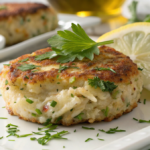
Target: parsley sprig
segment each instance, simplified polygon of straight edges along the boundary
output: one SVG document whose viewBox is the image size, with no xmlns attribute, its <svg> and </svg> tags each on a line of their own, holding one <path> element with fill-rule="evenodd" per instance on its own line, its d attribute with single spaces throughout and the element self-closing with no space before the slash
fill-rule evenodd
<svg viewBox="0 0 150 150">
<path fill-rule="evenodd" d="M 49 39 L 48 38 L 48 43 L 51 45 L 52 49 L 55 53 L 55 56 L 60 56 L 57 58 L 57 62 L 64 63 L 68 62 L 73 61 L 77 58 L 77 59 L 82 60 L 83 58 L 87 58 L 91 60 L 95 59 L 94 58 L 94 54 L 99 55 L 100 52 L 99 51 L 98 46 L 102 45 L 109 44 L 113 43 L 113 40 L 101 42 L 98 42 L 98 43 L 89 38 L 88 36 L 83 29 L 79 24 L 75 25 L 73 22 L 71 27 L 73 32 L 66 30 L 57 32 L 57 35 L 55 35 Z M 36 59 L 37 61 L 37 58 Z"/>
</svg>

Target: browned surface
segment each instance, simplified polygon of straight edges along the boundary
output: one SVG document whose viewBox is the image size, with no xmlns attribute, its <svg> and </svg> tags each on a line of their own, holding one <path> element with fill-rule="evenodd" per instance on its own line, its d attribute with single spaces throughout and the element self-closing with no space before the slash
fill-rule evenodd
<svg viewBox="0 0 150 150">
<path fill-rule="evenodd" d="M 93 61 L 91 61 L 87 59 L 85 59 L 81 61 L 77 60 L 73 62 L 62 64 L 62 65 L 79 67 L 81 69 L 76 69 L 76 72 L 70 72 L 75 69 L 71 68 L 64 70 L 60 73 L 58 73 L 58 69 L 53 69 L 46 71 L 37 72 L 33 72 L 30 70 L 26 71 L 22 71 L 16 68 L 22 64 L 27 63 L 28 63 L 40 66 L 48 66 L 56 64 L 60 64 L 56 62 L 56 58 L 50 60 L 48 59 L 42 61 L 38 61 L 34 60 L 35 56 L 28 54 L 22 56 L 10 62 L 11 66 L 10 67 L 6 66 L 4 66 L 5 68 L 2 72 L 1 74 L 6 73 L 5 70 L 7 70 L 8 77 L 9 83 L 11 83 L 15 84 L 15 83 L 18 77 L 19 78 L 25 82 L 31 84 L 35 84 L 37 81 L 42 82 L 48 80 L 53 83 L 53 80 L 57 80 L 56 77 L 59 74 L 60 79 L 64 79 L 69 80 L 69 78 L 73 76 L 76 77 L 76 82 L 78 79 L 87 80 L 89 79 L 87 78 L 92 78 L 96 76 L 103 80 L 118 83 L 128 83 L 132 77 L 139 74 L 139 72 L 137 68 L 137 65 L 132 62 L 129 58 L 121 53 L 116 51 L 112 48 L 104 46 L 103 46 L 99 48 L 100 50 L 100 55 L 96 55 Z M 117 72 L 115 73 L 114 73 L 110 71 L 98 71 L 94 69 L 96 67 L 101 67 L 108 68 L 108 67 L 113 69 Z M 39 55 L 52 50 L 50 48 L 46 48 L 46 49 L 39 50 L 34 53 L 34 55 Z M 29 57 L 29 61 L 25 62 L 17 62 L 20 60 L 24 59 Z M 29 76 L 29 79 L 25 78 L 25 76 Z"/>
<path fill-rule="evenodd" d="M 38 3 L 3 3 L 5 4 L 0 4 L 0 8 L 4 6 L 5 7 L 7 8 L 5 9 L 1 9 L 0 12 L 0 20 L 2 19 L 6 19 L 11 16 L 15 16 L 19 15 L 24 16 L 28 14 L 36 13 L 38 10 L 43 9 L 47 9 L 49 8 L 45 5 Z"/>
<path fill-rule="evenodd" d="M 137 108 L 137 102 L 134 103 L 127 108 L 123 113 L 123 111 L 118 113 L 119 114 L 112 115 L 111 117 L 107 117 L 103 120 L 107 122 L 113 121 L 111 120 L 116 119 L 120 117 L 124 114 L 131 112 L 136 106 Z M 66 123 L 68 122 L 63 122 L 62 120 L 58 123 L 61 124 L 65 126 L 75 125 L 76 124 L 86 122 L 90 123 L 99 122 L 103 121 L 101 118 L 97 118 L 94 120 L 93 118 L 91 122 L 91 119 L 83 120 L 81 120 L 75 121 L 73 118 L 72 122 Z M 7 107 L 6 105 L 6 109 L 7 109 L 9 114 L 13 115 L 17 115 L 19 118 L 24 120 L 33 122 L 40 123 L 37 119 L 33 117 L 32 119 L 31 117 L 31 119 L 20 116 L 21 115 L 16 112 L 13 112 L 11 108 L 9 106 Z"/>
</svg>

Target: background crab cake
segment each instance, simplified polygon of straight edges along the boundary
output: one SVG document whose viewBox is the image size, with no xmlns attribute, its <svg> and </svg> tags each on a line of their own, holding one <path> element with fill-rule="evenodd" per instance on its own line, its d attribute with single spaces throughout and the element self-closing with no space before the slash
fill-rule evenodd
<svg viewBox="0 0 150 150">
<path fill-rule="evenodd" d="M 57 15 L 55 11 L 47 6 L 42 4 L 36 3 L 8 3 L 4 4 L 0 4 L 0 34 L 4 36 L 6 39 L 6 43 L 7 45 L 11 45 L 25 40 L 33 37 L 46 32 L 53 30 L 57 27 L 58 20 L 57 19 Z"/>
<path fill-rule="evenodd" d="M 89 122 L 91 123 L 102 120 L 109 121 L 120 116 L 124 113 L 130 112 L 133 108 L 137 106 L 137 101 L 139 100 L 142 89 L 142 79 L 141 74 L 136 65 L 126 56 L 109 47 L 103 46 L 99 48 L 100 51 L 100 55 L 95 55 L 94 60 L 83 59 L 82 61 L 76 60 L 73 62 L 65 63 L 60 65 L 55 58 L 50 60 L 43 57 L 52 50 L 49 48 L 39 50 L 31 54 L 26 54 L 10 62 L 10 64 L 4 67 L 0 76 L 0 86 L 3 98 L 6 102 L 6 108 L 10 114 L 19 116 L 22 119 L 34 122 L 43 123 L 48 119 L 50 119 L 52 123 L 61 124 L 68 126 L 82 122 Z M 112 70 L 101 70 L 100 67 L 114 69 Z"/>
</svg>

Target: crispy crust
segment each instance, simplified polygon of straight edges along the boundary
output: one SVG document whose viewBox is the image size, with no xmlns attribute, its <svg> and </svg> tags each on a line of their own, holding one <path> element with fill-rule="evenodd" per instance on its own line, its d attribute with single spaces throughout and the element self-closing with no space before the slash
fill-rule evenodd
<svg viewBox="0 0 150 150">
<path fill-rule="evenodd" d="M 45 9 L 49 9 L 49 7 L 45 5 L 38 3 L 3 3 L 5 4 L 0 4 L 0 7 L 4 7 L 3 6 L 7 8 L 5 9 L 0 10 L 0 20 L 3 20 L 9 18 L 7 17 L 12 17 L 20 15 L 22 16 L 26 16 L 28 14 L 33 14 L 37 12 L 39 10 Z"/>
<path fill-rule="evenodd" d="M 87 80 L 96 76 L 105 81 L 108 81 L 118 83 L 129 83 L 130 79 L 134 76 L 138 76 L 139 72 L 136 64 L 132 62 L 129 57 L 117 51 L 112 48 L 105 46 L 101 46 L 100 48 L 99 46 L 100 54 L 101 55 L 95 55 L 94 61 L 90 61 L 86 59 L 82 60 L 83 61 L 76 60 L 73 62 L 69 62 L 62 65 L 71 66 L 74 62 L 74 66 L 78 67 L 81 69 L 77 69 L 76 72 L 70 72 L 75 69 L 71 68 L 71 67 L 58 73 L 58 69 L 52 68 L 53 69 L 47 71 L 33 72 L 30 70 L 26 71 L 22 71 L 16 68 L 22 64 L 22 62 L 21 62 L 17 62 L 26 58 L 30 58 L 28 62 L 23 62 L 24 63 L 28 63 L 36 65 L 43 67 L 44 66 L 59 65 L 61 64 L 56 61 L 56 58 L 50 60 L 48 59 L 41 61 L 36 61 L 34 56 L 38 55 L 51 51 L 51 48 L 47 48 L 39 50 L 31 54 L 27 54 L 20 57 L 10 62 L 11 66 L 4 66 L 4 68 L 0 75 L 2 75 L 8 73 L 8 79 L 10 84 L 11 82 L 14 86 L 18 78 L 19 78 L 26 83 L 30 84 L 34 84 L 38 82 L 43 82 L 49 80 L 52 84 L 56 79 L 57 81 L 56 77 L 59 73 L 59 77 L 62 79 L 69 80 L 69 78 L 73 76 L 78 80 L 78 79 L 83 80 Z M 115 74 L 111 71 L 98 71 L 94 69 L 96 67 L 111 68 L 117 72 Z M 25 76 L 29 76 L 29 79 L 25 78 Z"/>
<path fill-rule="evenodd" d="M 123 115 L 124 114 L 126 114 L 130 112 L 136 107 L 137 107 L 137 102 L 134 102 L 133 104 L 128 107 L 128 109 L 126 109 L 123 113 L 123 111 L 118 113 L 118 114 L 115 115 L 107 118 L 107 117 L 103 120 L 100 119 L 102 118 L 96 118 L 95 120 L 93 119 L 84 120 L 76 122 L 74 120 L 70 123 L 65 122 L 61 121 L 60 122 L 59 124 L 61 124 L 65 126 L 75 125 L 76 124 L 85 122 L 90 123 L 105 121 L 108 122 L 112 121 L 113 119 L 117 119 Z M 11 108 L 8 106 L 6 106 L 6 110 L 7 109 L 9 114 L 18 116 L 20 119 L 24 119 L 23 120 L 32 122 L 41 124 L 36 118 L 28 119 L 30 118 L 21 117 L 20 114 L 16 113 L 18 112 L 13 112 Z"/>
</svg>

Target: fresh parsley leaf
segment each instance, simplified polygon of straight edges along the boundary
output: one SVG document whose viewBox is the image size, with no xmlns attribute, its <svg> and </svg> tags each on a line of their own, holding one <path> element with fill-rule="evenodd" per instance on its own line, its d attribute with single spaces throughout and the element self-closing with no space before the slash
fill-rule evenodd
<svg viewBox="0 0 150 150">
<path fill-rule="evenodd" d="M 50 105 L 50 106 L 55 107 L 57 104 L 57 102 L 53 100 Z"/>
<path fill-rule="evenodd" d="M 143 69 L 142 68 L 138 68 L 138 70 L 142 71 Z"/>
<path fill-rule="evenodd" d="M 82 115 L 85 113 L 80 113 L 80 114 L 74 117 L 75 118 L 80 119 L 78 120 L 82 120 Z"/>
<path fill-rule="evenodd" d="M 90 138 L 89 138 L 84 141 L 87 142 L 94 139 Z"/>
<path fill-rule="evenodd" d="M 102 109 L 103 114 L 104 112 L 105 117 L 109 116 L 108 115 L 109 109 L 107 105 L 106 109 Z"/>
<path fill-rule="evenodd" d="M 41 60 L 50 59 L 58 55 L 56 53 L 55 51 L 49 51 L 51 52 L 47 52 L 41 55 L 39 55 L 35 56 L 35 60 L 38 60 L 36 61 Z"/>
<path fill-rule="evenodd" d="M 48 42 L 51 46 L 53 51 L 55 51 L 58 57 L 57 61 L 61 63 L 63 63 L 73 61 L 77 58 L 80 60 L 84 59 L 82 58 L 87 58 L 91 60 L 93 60 L 94 56 L 94 54 L 99 55 L 99 50 L 97 46 L 106 44 L 110 44 L 113 43 L 113 40 L 103 42 L 99 42 L 97 43 L 88 37 L 88 36 L 83 29 L 79 24 L 75 25 L 73 22 L 71 27 L 73 32 L 66 30 L 62 31 L 58 31 L 57 34 L 49 39 L 48 38 Z"/>
<path fill-rule="evenodd" d="M 29 58 L 26 58 L 22 60 L 19 60 L 19 62 L 25 62 L 29 60 Z"/>
<path fill-rule="evenodd" d="M 107 131 L 106 131 L 102 129 L 102 130 L 100 129 L 98 130 L 104 132 L 108 134 L 113 134 L 117 132 L 126 132 L 126 130 L 118 130 L 118 127 L 114 128 L 111 128 Z"/>
<path fill-rule="evenodd" d="M 36 114 L 40 114 L 39 115 L 43 113 L 38 109 L 34 110 L 38 113 Z"/>
<path fill-rule="evenodd" d="M 60 74 L 60 72 L 69 68 L 68 66 L 61 66 L 61 64 L 58 71 Z"/>
<path fill-rule="evenodd" d="M 116 73 L 113 69 L 109 68 L 97 67 L 95 68 L 94 69 L 98 71 L 108 70 L 114 72 L 112 73 Z"/>
<path fill-rule="evenodd" d="M 95 130 L 95 128 L 91 127 L 91 128 L 83 126 L 81 127 L 84 129 L 91 130 Z"/>
<path fill-rule="evenodd" d="M 108 81 L 104 81 L 100 79 L 100 78 L 96 76 L 97 77 L 95 77 L 92 79 L 88 79 L 88 81 L 89 85 L 90 85 L 95 88 L 99 87 L 102 91 L 106 91 L 111 92 L 115 89 L 117 88 L 117 84 L 116 86 L 113 82 Z"/>
<path fill-rule="evenodd" d="M 22 71 L 25 71 L 35 69 L 36 67 L 40 67 L 41 66 L 37 66 L 32 64 L 23 64 L 18 67 L 16 68 Z"/>
</svg>

